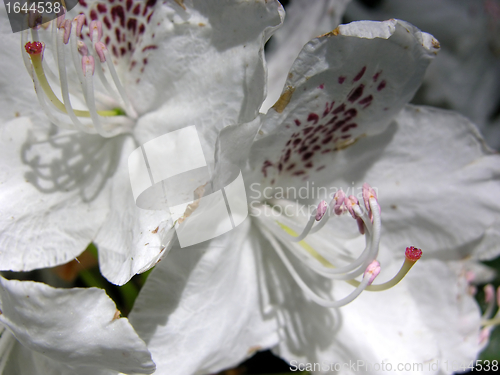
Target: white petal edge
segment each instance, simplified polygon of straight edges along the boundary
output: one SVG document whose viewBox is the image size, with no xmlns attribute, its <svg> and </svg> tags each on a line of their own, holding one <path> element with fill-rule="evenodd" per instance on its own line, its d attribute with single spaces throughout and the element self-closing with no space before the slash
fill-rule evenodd
<svg viewBox="0 0 500 375">
<path fill-rule="evenodd" d="M 85 368 L 89 371 L 111 370 L 129 373 L 143 373 L 150 374 L 154 372 L 155 366 L 144 343 L 137 335 L 127 319 L 120 317 L 115 305 L 109 298 L 104 291 L 96 288 L 82 289 L 56 289 L 41 283 L 27 281 L 7 280 L 0 277 L 0 323 L 4 325 L 25 348 L 44 355 L 55 362 L 59 362 L 69 367 Z"/>
</svg>

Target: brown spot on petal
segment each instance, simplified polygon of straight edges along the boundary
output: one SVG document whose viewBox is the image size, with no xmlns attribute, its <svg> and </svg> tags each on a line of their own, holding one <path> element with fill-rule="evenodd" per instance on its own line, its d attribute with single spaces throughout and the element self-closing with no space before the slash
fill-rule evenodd
<svg viewBox="0 0 500 375">
<path fill-rule="evenodd" d="M 248 349 L 247 353 L 249 356 L 254 354 L 258 351 L 262 350 L 263 348 L 260 346 L 253 346 Z"/>
<path fill-rule="evenodd" d="M 174 0 L 175 2 L 185 10 L 186 10 L 186 7 L 184 5 L 184 0 Z"/>
<path fill-rule="evenodd" d="M 432 39 L 432 42 L 431 42 L 433 46 L 435 49 L 439 49 L 440 48 L 440 44 L 436 39 Z"/>
<path fill-rule="evenodd" d="M 116 310 L 114 315 L 112 321 L 114 321 L 120 318 L 121 316 L 121 312 L 118 310 Z"/>
<path fill-rule="evenodd" d="M 159 228 L 159 227 L 160 226 L 156 227 L 157 228 L 150 233 L 156 234 L 158 232 Z"/>
<path fill-rule="evenodd" d="M 340 30 L 338 26 L 337 28 L 336 28 L 330 32 L 323 35 L 320 37 L 336 36 L 340 34 Z"/>
<path fill-rule="evenodd" d="M 293 94 L 295 90 L 295 88 L 291 86 L 287 86 L 287 87 L 278 100 L 272 107 L 276 112 L 280 113 L 284 112 L 283 111 L 289 103 Z"/>
</svg>

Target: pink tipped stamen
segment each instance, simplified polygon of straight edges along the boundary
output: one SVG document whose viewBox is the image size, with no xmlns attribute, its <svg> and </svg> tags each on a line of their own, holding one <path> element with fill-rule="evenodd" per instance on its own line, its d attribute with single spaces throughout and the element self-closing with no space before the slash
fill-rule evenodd
<svg viewBox="0 0 500 375">
<path fill-rule="evenodd" d="M 337 308 L 348 304 L 358 297 L 369 285 L 372 280 L 373 275 L 378 274 L 375 266 L 363 278 L 361 282 L 357 282 L 356 288 L 347 296 L 339 300 L 331 300 L 318 295 L 307 285 L 298 273 L 285 254 L 280 243 L 262 223 L 257 223 L 261 229 L 264 236 L 270 243 L 280 258 L 292 277 L 302 290 L 311 300 L 324 307 Z"/>
<path fill-rule="evenodd" d="M 74 21 L 76 21 L 76 34 L 79 38 L 81 35 L 82 29 L 85 22 L 85 15 L 81 14 L 74 18 Z"/>
<path fill-rule="evenodd" d="M 399 271 L 389 281 L 376 285 L 372 284 L 382 270 L 377 259 L 380 245 L 381 233 L 381 210 L 377 200 L 377 194 L 369 185 L 364 184 L 364 202 L 371 212 L 371 218 L 369 217 L 368 210 L 360 206 L 358 199 L 353 195 L 346 197 L 342 191 L 337 191 L 328 205 L 322 201 L 310 217 L 306 228 L 299 237 L 295 235 L 296 221 L 283 217 L 284 222 L 278 221 L 279 226 L 272 226 L 276 221 L 273 217 L 274 206 L 281 207 L 283 200 L 275 200 L 263 205 L 264 215 L 254 215 L 261 218 L 257 223 L 289 271 L 306 295 L 319 304 L 328 307 L 336 307 L 344 305 L 356 298 L 363 290 L 372 291 L 384 291 L 396 286 L 407 274 L 422 255 L 422 250 L 412 246 L 407 247 L 405 251 L 405 259 Z M 357 223 L 359 231 L 365 236 L 366 245 L 364 250 L 354 259 L 343 259 L 348 262 L 339 261 L 345 265 L 336 266 L 340 258 L 330 253 L 330 248 L 324 248 L 324 241 L 318 242 L 314 239 L 302 241 L 306 234 L 316 232 L 328 219 L 334 213 L 340 215 L 348 211 Z M 295 268 L 288 260 L 280 245 L 285 244 L 287 248 L 294 257 L 319 275 L 331 280 L 343 280 L 357 289 L 340 301 L 332 301 L 319 296 L 306 284 Z M 332 240 L 333 247 L 338 246 L 337 241 Z M 319 221 L 312 229 L 313 221 Z M 342 254 L 344 250 L 340 248 L 338 254 Z M 362 274 L 362 281 L 356 280 Z M 281 228 L 275 233 L 273 228 Z"/>
<path fill-rule="evenodd" d="M 64 29 L 64 40 L 63 38 L 64 44 L 68 44 L 71 33 L 72 24 L 70 20 L 65 20 L 64 23 L 63 27 Z"/>
<path fill-rule="evenodd" d="M 56 18 L 56 22 L 57 28 L 61 28 L 63 25 L 65 20 L 66 10 L 64 7 L 61 7 L 61 10 L 58 17 Z"/>
<path fill-rule="evenodd" d="M 82 69 L 85 77 L 86 76 L 88 75 L 86 74 L 91 72 L 92 76 L 93 75 L 95 70 L 95 65 L 94 58 L 91 56 L 83 56 L 82 59 Z"/>
<path fill-rule="evenodd" d="M 129 132 L 134 123 L 132 114 L 136 114 L 127 99 L 119 97 L 126 94 L 115 70 L 111 71 L 111 67 L 107 70 L 118 84 L 116 90 L 110 87 L 105 80 L 104 71 L 98 61 L 103 57 L 92 56 L 90 51 L 83 30 L 85 23 L 85 16 L 81 14 L 73 19 L 66 19 L 66 15 L 63 9 L 51 25 L 52 46 L 51 53 L 53 60 L 45 61 L 41 59 L 45 51 L 45 45 L 39 41 L 38 31 L 31 29 L 31 38 L 34 42 L 27 42 L 29 31 L 21 32 L 21 43 L 27 53 L 23 53 L 23 61 L 28 72 L 34 81 L 35 89 L 39 102 L 50 121 L 62 128 L 73 129 L 87 133 L 100 135 L 104 137 L 112 137 L 121 133 Z M 101 85 L 97 86 L 100 90 L 103 85 L 110 95 L 100 92 L 95 93 L 93 74 L 101 73 L 99 77 Z M 92 37 L 95 43 L 102 32 L 102 25 L 98 23 L 93 23 Z M 74 109 L 71 102 L 76 103 L 76 99 L 83 100 L 88 108 Z M 66 56 L 71 56 L 75 70 L 69 71 L 70 67 L 66 60 Z M 59 85 L 62 100 L 55 93 L 52 86 Z M 125 102 L 125 109 L 126 117 L 117 107 L 124 107 L 121 102 Z M 81 90 L 75 89 L 74 84 L 79 84 Z M 51 69 L 51 65 L 56 67 L 56 73 Z M 96 73 L 95 63 L 99 63 L 98 68 Z"/>
<path fill-rule="evenodd" d="M 359 206 L 359 202 L 358 200 L 355 196 L 351 195 L 350 196 L 345 198 L 344 201 L 346 207 L 349 212 L 354 219 L 357 219 L 357 215 L 355 214 L 353 206 Z"/>
<path fill-rule="evenodd" d="M 334 207 L 334 211 L 336 215 L 340 215 L 344 214 L 347 210 L 344 203 L 345 197 L 345 193 L 341 190 L 340 190 L 335 193 L 333 199 L 335 202 Z"/>
<path fill-rule="evenodd" d="M 369 264 L 364 273 L 364 277 L 370 277 L 368 284 L 369 285 L 371 285 L 375 279 L 379 274 L 381 270 L 380 264 L 376 259 Z"/>
<path fill-rule="evenodd" d="M 355 196 L 351 195 L 351 196 L 344 198 L 344 200 L 345 206 L 353 218 L 356 220 L 360 234 L 364 235 L 365 233 L 365 224 L 362 218 L 363 214 L 358 200 Z"/>
<path fill-rule="evenodd" d="M 323 200 L 318 204 L 317 211 L 315 218 L 316 221 L 320 221 L 323 217 L 327 211 L 328 207 L 328 205 L 326 201 Z"/>
<path fill-rule="evenodd" d="M 493 285 L 489 284 L 488 284 L 484 287 L 485 301 L 487 305 L 486 309 L 482 316 L 482 320 L 487 320 L 491 318 L 493 315 L 494 309 L 496 304 L 495 293 L 495 289 Z"/>
<path fill-rule="evenodd" d="M 417 261 L 421 258 L 422 254 L 422 250 L 412 246 L 406 248 L 405 255 L 406 259 L 412 262 L 416 262 Z"/>
<path fill-rule="evenodd" d="M 377 201 L 377 195 L 375 191 L 369 184 L 365 183 L 364 183 L 362 188 L 362 192 L 364 204 L 369 216 L 370 220 L 372 220 L 373 216 L 370 204 L 370 199 L 373 199 Z M 379 205 L 379 209 L 380 211 L 380 207 Z"/>
<path fill-rule="evenodd" d="M 106 54 L 107 48 L 103 42 L 100 41 L 95 44 L 95 50 L 99 58 L 101 63 L 104 63 L 106 60 Z"/>
<path fill-rule="evenodd" d="M 83 57 L 88 55 L 88 48 L 84 42 L 80 41 L 78 41 L 77 44 L 78 53 Z"/>
<path fill-rule="evenodd" d="M 475 280 L 476 276 L 474 272 L 472 271 L 467 271 L 465 275 L 466 280 L 469 284 L 473 282 Z"/>
<path fill-rule="evenodd" d="M 490 302 L 494 301 L 495 294 L 495 290 L 493 286 L 494 285 L 488 284 L 484 287 L 485 298 L 485 302 L 488 303 L 492 303 Z"/>
<path fill-rule="evenodd" d="M 89 32 L 91 41 L 95 43 L 100 41 L 100 38 L 101 40 L 103 34 L 102 29 L 102 23 L 99 21 L 93 20 L 95 21 L 91 21 L 89 29 L 90 33 Z"/>
</svg>

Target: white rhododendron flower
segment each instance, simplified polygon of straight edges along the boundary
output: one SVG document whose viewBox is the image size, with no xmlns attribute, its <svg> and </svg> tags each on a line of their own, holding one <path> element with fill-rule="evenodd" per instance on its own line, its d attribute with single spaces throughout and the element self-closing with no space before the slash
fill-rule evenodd
<svg viewBox="0 0 500 375">
<path fill-rule="evenodd" d="M 11 375 L 45 375 L 49 374 L 68 375 L 111 375 L 121 373 L 133 373 L 150 374 L 155 371 L 155 366 L 144 342 L 139 338 L 126 318 L 120 318 L 120 313 L 104 291 L 95 288 L 85 289 L 56 289 L 41 283 L 27 281 L 7 280 L 0 276 L 0 374 Z"/>
<path fill-rule="evenodd" d="M 157 266 L 137 299 L 129 320 L 151 353 L 159 374 L 211 373 L 234 365 L 259 350 L 270 348 L 291 363 L 347 363 L 351 361 L 440 364 L 424 371 L 451 373 L 442 361 L 471 361 L 480 350 L 480 313 L 469 291 L 466 260 L 498 256 L 500 204 L 494 199 L 499 193 L 500 164 L 469 122 L 455 113 L 406 105 L 419 86 L 426 68 L 439 49 L 438 40 L 403 21 L 361 22 L 341 26 L 306 45 L 292 67 L 280 97 L 266 115 L 257 114 L 266 93 L 263 45 L 282 21 L 283 10 L 277 1 L 81 1 L 73 12 L 44 27 L 12 36 L 3 21 L 1 44 L 5 57 L 0 75 L 0 118 L 2 122 L 0 157 L 0 265 L 4 270 L 29 270 L 63 263 L 77 256 L 92 240 L 97 245 L 102 274 L 118 285 L 157 263 L 172 248 L 167 258 Z M 212 240 L 183 249 L 177 246 L 172 220 L 166 212 L 141 210 L 134 203 L 127 168 L 127 157 L 141 145 L 164 134 L 195 125 L 215 189 L 222 189 L 241 171 L 245 180 L 250 217 L 235 229 Z M 38 357 L 37 332 L 25 333 L 3 319 L 6 346 L 30 349 Z M 126 372 L 152 372 L 144 356 L 141 369 L 116 366 L 111 354 L 100 368 Z M 423 253 L 423 260 L 395 287 Z M 53 322 L 48 316 L 32 314 L 34 320 Z M 128 340 L 138 353 L 147 354 L 137 342 Z M 60 351 L 53 349 L 51 360 L 62 361 Z M 2 298 L 3 317 L 12 319 Z M 17 293 L 11 306 L 25 303 Z M 94 289 L 67 293 L 95 293 Z M 46 343 L 59 347 L 51 336 Z"/>
<path fill-rule="evenodd" d="M 163 263 L 158 264 L 138 297 L 130 319 L 140 336 L 147 342 L 159 374 L 211 373 L 234 365 L 259 350 L 271 348 L 294 366 L 309 363 L 344 366 L 359 360 L 371 365 L 391 362 L 393 369 L 367 368 L 368 373 L 393 373 L 398 363 L 416 363 L 428 366 L 421 373 L 451 373 L 455 370 L 443 363 L 469 363 L 476 358 L 481 346 L 479 308 L 469 292 L 467 273 L 470 259 L 489 258 L 499 255 L 500 206 L 494 197 L 500 193 L 500 159 L 484 143 L 474 126 L 460 115 L 446 111 L 406 105 L 419 86 L 427 66 L 439 49 L 438 41 L 403 21 L 392 20 L 384 22 L 361 22 L 343 25 L 306 45 L 291 68 L 280 98 L 266 115 L 259 115 L 255 120 L 222 129 L 217 147 L 214 185 L 219 188 L 227 185 L 242 170 L 245 181 L 251 217 L 231 232 L 188 249 L 174 248 Z M 422 253 L 423 258 L 400 284 L 393 288 Z"/>
<path fill-rule="evenodd" d="M 255 117 L 264 97 L 265 70 L 263 64 L 263 45 L 281 21 L 283 10 L 276 1 L 217 1 L 213 2 L 151 1 L 81 1 L 72 12 L 38 29 L 26 30 L 20 34 L 12 34 L 2 6 L 1 30 L 2 68 L 0 72 L 0 119 L 2 123 L 0 157 L 0 266 L 2 270 L 23 271 L 65 263 L 79 255 L 92 240 L 98 247 L 101 272 L 111 283 L 124 284 L 135 274 L 153 266 L 167 251 L 174 232 L 169 214 L 163 212 L 141 210 L 135 205 L 128 175 L 127 158 L 135 148 L 147 141 L 174 130 L 193 124 L 202 136 L 202 147 L 209 165 L 213 164 L 213 151 L 218 131 L 227 125 L 248 121 Z"/>
</svg>

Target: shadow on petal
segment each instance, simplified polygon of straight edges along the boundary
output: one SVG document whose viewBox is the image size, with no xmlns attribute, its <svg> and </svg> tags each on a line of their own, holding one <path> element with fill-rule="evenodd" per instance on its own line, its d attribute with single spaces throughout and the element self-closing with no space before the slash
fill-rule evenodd
<svg viewBox="0 0 500 375">
<path fill-rule="evenodd" d="M 112 139 L 105 139 L 101 137 L 81 133 L 61 131 L 53 125 L 44 137 L 37 137 L 31 131 L 21 149 L 21 159 L 24 164 L 30 167 L 31 171 L 25 173 L 25 177 L 36 189 L 45 194 L 56 192 L 66 192 L 78 190 L 83 202 L 92 202 L 101 192 L 109 178 L 113 176 L 117 169 L 124 140 L 124 136 L 116 137 Z"/>
</svg>

